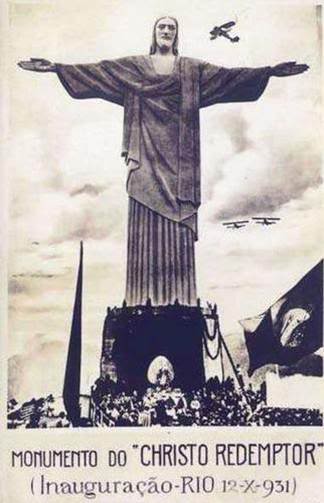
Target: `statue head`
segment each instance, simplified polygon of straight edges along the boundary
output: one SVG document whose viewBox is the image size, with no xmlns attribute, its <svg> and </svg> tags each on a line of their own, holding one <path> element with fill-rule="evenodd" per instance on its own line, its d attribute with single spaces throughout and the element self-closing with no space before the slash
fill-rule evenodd
<svg viewBox="0 0 324 503">
<path fill-rule="evenodd" d="M 163 52 L 169 52 L 171 48 L 173 55 L 178 55 L 178 23 L 176 19 L 172 17 L 167 16 L 157 19 L 154 25 L 153 31 L 152 42 L 150 49 L 150 54 L 155 54 L 158 48 Z"/>
</svg>

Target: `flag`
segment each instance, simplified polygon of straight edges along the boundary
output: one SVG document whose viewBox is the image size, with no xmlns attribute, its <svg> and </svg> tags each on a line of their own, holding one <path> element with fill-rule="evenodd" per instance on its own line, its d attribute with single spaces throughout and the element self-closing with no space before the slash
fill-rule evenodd
<svg viewBox="0 0 324 503">
<path fill-rule="evenodd" d="M 240 322 L 244 329 L 245 339 L 250 361 L 249 370 L 249 375 L 252 375 L 254 371 L 264 365 L 272 363 L 282 365 L 290 366 L 295 364 L 305 357 L 317 351 L 323 344 L 323 259 L 309 271 L 294 287 L 285 294 L 265 312 L 253 318 L 249 318 Z"/>
<path fill-rule="evenodd" d="M 80 246 L 80 257 L 73 313 L 71 330 L 64 382 L 63 399 L 68 418 L 71 422 L 73 426 L 78 426 L 80 421 L 80 384 L 81 362 L 81 345 L 82 323 L 82 292 L 83 270 L 83 244 L 81 241 Z"/>
</svg>

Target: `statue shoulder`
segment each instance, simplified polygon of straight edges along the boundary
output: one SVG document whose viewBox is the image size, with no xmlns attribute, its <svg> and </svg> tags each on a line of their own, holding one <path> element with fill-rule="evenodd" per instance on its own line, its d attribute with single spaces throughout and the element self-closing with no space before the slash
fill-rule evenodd
<svg viewBox="0 0 324 503">
<path fill-rule="evenodd" d="M 147 56 L 139 55 L 137 56 L 129 56 L 117 58 L 105 59 L 100 62 L 105 63 L 111 63 L 109 62 L 118 63 L 128 66 L 133 65 L 137 65 L 141 64 L 141 61 Z"/>
<path fill-rule="evenodd" d="M 130 56 L 101 61 L 101 65 L 108 70 L 118 72 L 128 73 L 129 76 L 133 78 L 140 77 L 146 72 L 147 64 L 146 60 L 148 56 Z"/>
<path fill-rule="evenodd" d="M 191 67 L 200 69 L 204 67 L 209 64 L 205 60 L 183 56 L 182 55 L 179 59 L 183 61 L 185 65 L 191 66 Z"/>
</svg>

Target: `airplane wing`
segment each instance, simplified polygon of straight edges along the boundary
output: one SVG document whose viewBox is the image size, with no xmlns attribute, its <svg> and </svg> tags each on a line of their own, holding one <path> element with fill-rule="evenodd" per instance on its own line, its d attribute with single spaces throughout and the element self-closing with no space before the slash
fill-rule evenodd
<svg viewBox="0 0 324 503">
<path fill-rule="evenodd" d="M 220 26 L 220 30 L 221 29 L 227 30 L 233 27 L 236 23 L 233 21 L 225 23 L 224 24 Z"/>
<path fill-rule="evenodd" d="M 241 221 L 225 222 L 221 224 L 223 225 L 229 225 L 244 224 L 249 222 L 248 220 L 246 221 Z"/>
<path fill-rule="evenodd" d="M 280 220 L 280 217 L 252 217 L 253 220 Z"/>
</svg>

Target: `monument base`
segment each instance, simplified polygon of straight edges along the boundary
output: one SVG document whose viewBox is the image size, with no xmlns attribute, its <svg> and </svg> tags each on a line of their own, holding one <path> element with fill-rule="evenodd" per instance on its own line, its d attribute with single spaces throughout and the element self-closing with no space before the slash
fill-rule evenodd
<svg viewBox="0 0 324 503">
<path fill-rule="evenodd" d="M 174 374 L 173 386 L 182 388 L 184 390 L 191 390 L 201 387 L 205 381 L 203 354 L 204 315 L 200 306 L 184 306 L 179 304 L 164 306 L 148 306 L 127 307 L 108 309 L 104 324 L 102 353 L 100 374 L 102 379 L 107 377 L 120 384 L 127 389 L 145 390 L 150 384 L 146 375 L 150 364 L 157 356 L 165 356 L 173 366 Z"/>
</svg>

